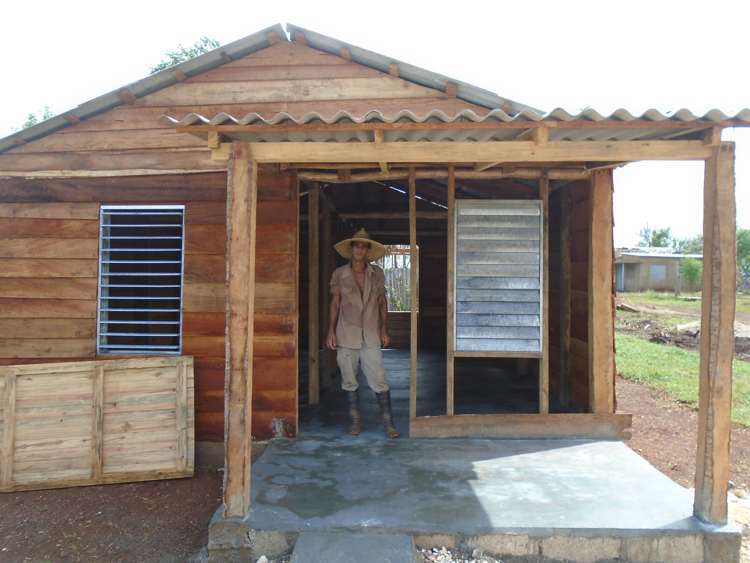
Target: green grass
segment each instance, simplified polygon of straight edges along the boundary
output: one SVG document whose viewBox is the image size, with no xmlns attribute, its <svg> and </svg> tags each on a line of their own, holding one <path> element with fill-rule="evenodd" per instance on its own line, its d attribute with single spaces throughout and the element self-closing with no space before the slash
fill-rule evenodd
<svg viewBox="0 0 750 563">
<path fill-rule="evenodd" d="M 618 372 L 622 377 L 664 390 L 680 401 L 696 407 L 698 402 L 698 385 L 699 355 L 697 351 L 687 350 L 672 346 L 654 343 L 634 336 L 616 333 L 616 363 Z M 750 362 L 734 360 L 733 367 L 733 396 L 732 421 L 750 427 Z"/>
<path fill-rule="evenodd" d="M 634 305 L 641 303 L 650 305 L 667 307 L 674 306 L 693 310 L 699 313 L 701 306 L 701 301 L 693 298 L 700 297 L 700 293 L 684 293 L 677 297 L 671 292 L 665 292 L 647 291 L 645 292 L 626 292 L 620 293 L 617 295 L 625 301 Z M 737 294 L 736 309 L 739 312 L 750 313 L 750 294 L 744 293 Z"/>
</svg>

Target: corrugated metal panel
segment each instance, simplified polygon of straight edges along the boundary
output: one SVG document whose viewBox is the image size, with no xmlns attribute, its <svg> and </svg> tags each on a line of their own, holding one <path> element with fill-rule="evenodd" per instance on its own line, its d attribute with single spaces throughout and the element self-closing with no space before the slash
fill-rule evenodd
<svg viewBox="0 0 750 563">
<path fill-rule="evenodd" d="M 592 109 L 573 115 L 560 108 L 544 114 L 531 110 L 523 110 L 515 114 L 509 114 L 498 108 L 481 115 L 468 108 L 451 115 L 436 109 L 420 114 L 405 109 L 390 115 L 374 109 L 361 115 L 340 111 L 331 116 L 316 112 L 309 112 L 297 117 L 285 112 L 278 113 L 269 118 L 254 112 L 239 117 L 222 112 L 210 118 L 193 112 L 179 119 L 164 114 L 161 119 L 163 123 L 186 127 L 197 125 L 279 126 L 279 130 L 229 131 L 224 133 L 227 137 L 258 142 L 309 141 L 326 142 L 352 142 L 373 141 L 372 133 L 356 129 L 346 130 L 346 125 L 383 124 L 397 124 L 400 128 L 384 129 L 384 140 L 388 142 L 409 141 L 504 141 L 516 138 L 527 123 L 531 126 L 545 121 L 550 127 L 550 140 L 557 141 L 577 140 L 582 141 L 649 140 L 675 138 L 694 134 L 713 124 L 750 126 L 750 109 L 745 109 L 734 116 L 729 116 L 718 110 L 713 110 L 699 117 L 685 108 L 667 116 L 655 110 L 649 110 L 636 117 L 622 108 L 605 117 Z M 658 127 L 653 124 L 665 122 L 696 124 L 694 128 L 680 128 Z M 421 127 L 409 128 L 409 124 L 439 124 L 447 127 L 435 129 Z M 310 126 L 307 130 L 284 131 L 282 126 Z M 333 130 L 315 130 L 315 125 L 339 127 Z M 451 129 L 450 124 L 461 124 L 460 128 Z M 517 124 L 519 128 L 511 128 L 506 124 Z"/>
<path fill-rule="evenodd" d="M 541 231 L 541 202 L 537 200 L 476 200 L 460 199 L 456 201 L 455 304 L 455 348 L 457 352 L 471 351 L 494 352 L 541 352 L 541 346 Z"/>
</svg>

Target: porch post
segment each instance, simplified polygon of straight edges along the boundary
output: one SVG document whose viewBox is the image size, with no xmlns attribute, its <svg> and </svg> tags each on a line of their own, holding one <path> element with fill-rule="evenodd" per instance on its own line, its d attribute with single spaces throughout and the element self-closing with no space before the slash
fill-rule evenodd
<svg viewBox="0 0 750 563">
<path fill-rule="evenodd" d="M 539 181 L 539 194 L 542 210 L 542 241 L 541 248 L 542 256 L 541 260 L 542 272 L 542 311 L 540 311 L 542 322 L 540 329 L 541 343 L 541 356 L 539 364 L 539 414 L 549 414 L 549 283 L 549 180 L 545 174 Z"/>
<path fill-rule="evenodd" d="M 228 294 L 227 299 L 226 344 L 225 409 L 225 467 L 223 493 L 224 517 L 244 517 L 248 512 L 250 505 L 251 449 L 251 413 L 252 403 L 255 270 L 256 217 L 257 199 L 257 164 L 253 162 L 248 143 L 234 141 L 228 168 L 227 205 L 227 248 L 226 257 Z"/>
<path fill-rule="evenodd" d="M 418 289 L 419 280 L 418 275 L 419 259 L 417 251 L 416 222 L 416 176 L 414 167 L 410 167 L 408 180 L 409 186 L 409 224 L 410 258 L 410 376 L 410 421 L 417 417 L 417 386 L 418 344 L 418 316 L 417 312 L 418 302 Z"/>
<path fill-rule="evenodd" d="M 613 192 L 612 169 L 593 171 L 591 178 L 591 225 L 589 237 L 589 309 L 588 332 L 589 362 L 589 402 L 592 413 L 615 413 L 614 392 L 614 320 L 613 285 Z"/>
<path fill-rule="evenodd" d="M 710 523 L 723 524 L 727 522 L 727 498 L 729 474 L 730 433 L 731 428 L 732 363 L 734 351 L 734 327 L 736 288 L 736 227 L 734 185 L 734 143 L 721 143 L 713 147 L 712 156 L 705 162 L 704 192 L 702 309 L 700 337 L 700 371 L 698 433 L 694 509 L 695 516 Z"/>
<path fill-rule="evenodd" d="M 308 190 L 308 402 L 312 405 L 318 404 L 320 400 L 319 338 L 319 253 L 319 202 L 320 188 L 318 183 L 312 183 Z"/>
</svg>

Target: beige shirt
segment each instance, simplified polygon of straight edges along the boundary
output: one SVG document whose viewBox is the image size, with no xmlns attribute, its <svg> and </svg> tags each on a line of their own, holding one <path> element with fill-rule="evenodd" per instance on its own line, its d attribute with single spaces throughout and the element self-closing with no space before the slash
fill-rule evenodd
<svg viewBox="0 0 750 563">
<path fill-rule="evenodd" d="M 363 347 L 380 348 L 381 344 L 379 330 L 379 301 L 381 296 L 385 294 L 385 278 L 383 270 L 379 266 L 368 263 L 365 270 L 365 284 L 361 293 L 355 278 L 351 265 L 347 264 L 334 270 L 330 283 L 330 290 L 332 295 L 340 295 L 339 315 L 335 331 L 337 346 L 348 348 L 359 349 Z"/>
</svg>

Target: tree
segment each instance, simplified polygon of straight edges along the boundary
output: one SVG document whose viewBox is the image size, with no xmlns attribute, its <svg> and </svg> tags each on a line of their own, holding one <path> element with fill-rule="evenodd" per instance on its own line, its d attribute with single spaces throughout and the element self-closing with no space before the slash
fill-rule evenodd
<svg viewBox="0 0 750 563">
<path fill-rule="evenodd" d="M 49 106 L 45 105 L 43 110 L 38 113 L 32 112 L 28 113 L 25 121 L 20 128 L 14 128 L 14 132 L 15 131 L 28 128 L 48 119 L 52 118 L 55 114 L 50 110 Z"/>
<path fill-rule="evenodd" d="M 644 247 L 667 247 L 672 246 L 673 240 L 670 228 L 652 229 L 647 225 L 641 229 L 639 235 L 640 237 L 639 246 Z"/>
<path fill-rule="evenodd" d="M 750 229 L 737 229 L 737 259 L 738 285 L 742 288 L 747 289 L 750 284 Z"/>
<path fill-rule="evenodd" d="M 695 287 L 702 277 L 702 263 L 700 260 L 693 258 L 682 258 L 679 266 L 682 279 L 690 286 Z"/>
<path fill-rule="evenodd" d="M 151 67 L 150 72 L 152 74 L 186 61 L 196 57 L 219 47 L 221 43 L 214 39 L 203 36 L 191 46 L 187 47 L 179 44 L 176 50 L 166 52 L 166 59 Z"/>
<path fill-rule="evenodd" d="M 702 254 L 703 250 L 703 235 L 696 235 L 696 236 L 680 239 L 674 239 L 674 243 L 673 247 L 676 253 L 693 254 Z"/>
</svg>

